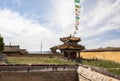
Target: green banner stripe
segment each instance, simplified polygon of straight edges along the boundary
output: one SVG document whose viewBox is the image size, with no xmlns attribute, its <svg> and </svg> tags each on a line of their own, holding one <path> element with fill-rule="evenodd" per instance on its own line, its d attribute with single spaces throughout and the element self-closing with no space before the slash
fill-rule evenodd
<svg viewBox="0 0 120 81">
<path fill-rule="evenodd" d="M 75 0 L 75 3 L 80 3 L 80 0 Z"/>
<path fill-rule="evenodd" d="M 79 20 L 80 19 L 77 15 L 76 19 Z"/>
<path fill-rule="evenodd" d="M 76 8 L 82 8 L 78 5 L 75 5 Z"/>
</svg>

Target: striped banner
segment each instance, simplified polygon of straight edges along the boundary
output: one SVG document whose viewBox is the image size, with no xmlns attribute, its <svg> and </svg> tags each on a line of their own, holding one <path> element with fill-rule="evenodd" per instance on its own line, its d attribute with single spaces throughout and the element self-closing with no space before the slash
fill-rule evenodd
<svg viewBox="0 0 120 81">
<path fill-rule="evenodd" d="M 81 9 L 80 4 L 80 0 L 74 0 L 75 4 L 75 16 L 76 14 L 75 19 L 75 28 L 73 36 L 76 34 L 78 29 L 80 17 L 80 7 Z"/>
</svg>

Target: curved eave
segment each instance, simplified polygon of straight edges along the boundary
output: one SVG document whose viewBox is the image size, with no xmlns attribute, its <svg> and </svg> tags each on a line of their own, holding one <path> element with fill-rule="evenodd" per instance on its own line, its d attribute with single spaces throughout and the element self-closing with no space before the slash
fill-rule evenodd
<svg viewBox="0 0 120 81">
<path fill-rule="evenodd" d="M 83 46 L 76 47 L 68 46 L 59 46 L 58 49 L 63 50 L 67 50 L 65 49 L 72 50 L 82 50 L 86 48 Z"/>
<path fill-rule="evenodd" d="M 60 38 L 60 41 L 64 42 L 68 41 L 77 42 L 81 41 L 81 39 L 77 37 L 63 37 L 65 38 Z"/>
</svg>

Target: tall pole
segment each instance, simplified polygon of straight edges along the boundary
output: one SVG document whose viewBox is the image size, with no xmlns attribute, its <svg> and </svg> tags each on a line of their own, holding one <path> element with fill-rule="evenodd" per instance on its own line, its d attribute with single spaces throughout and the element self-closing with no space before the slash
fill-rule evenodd
<svg viewBox="0 0 120 81">
<path fill-rule="evenodd" d="M 41 43 L 41 55 L 42 53 L 42 41 Z"/>
</svg>

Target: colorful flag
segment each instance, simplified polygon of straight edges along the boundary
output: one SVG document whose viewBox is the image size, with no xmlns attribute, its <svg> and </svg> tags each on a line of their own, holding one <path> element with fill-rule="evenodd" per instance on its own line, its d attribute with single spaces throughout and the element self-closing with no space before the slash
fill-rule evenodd
<svg viewBox="0 0 120 81">
<path fill-rule="evenodd" d="M 76 16 L 76 20 L 79 20 L 80 19 L 79 16 Z"/>
<path fill-rule="evenodd" d="M 75 9 L 76 13 L 80 13 L 80 9 L 76 9 L 78 8 Z"/>
<path fill-rule="evenodd" d="M 75 15 L 78 16 L 81 14 L 77 12 L 76 13 Z"/>
<path fill-rule="evenodd" d="M 79 25 L 79 21 L 76 21 L 75 27 L 77 25 Z"/>
<path fill-rule="evenodd" d="M 78 5 L 75 5 L 75 8 L 82 8 Z"/>
<path fill-rule="evenodd" d="M 77 34 L 76 30 L 75 32 L 74 30 L 74 35 Z"/>
<path fill-rule="evenodd" d="M 80 0 L 75 0 L 75 3 L 80 3 Z"/>
<path fill-rule="evenodd" d="M 75 29 L 78 30 L 78 28 L 79 27 L 75 26 Z"/>
</svg>

